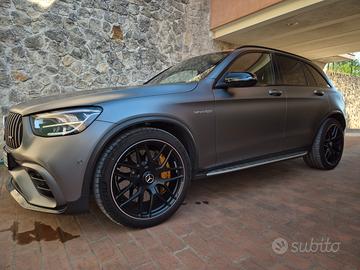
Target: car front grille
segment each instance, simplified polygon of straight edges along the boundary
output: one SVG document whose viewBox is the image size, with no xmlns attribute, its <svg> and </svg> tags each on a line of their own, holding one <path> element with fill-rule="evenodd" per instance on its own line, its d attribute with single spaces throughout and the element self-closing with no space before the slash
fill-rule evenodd
<svg viewBox="0 0 360 270">
<path fill-rule="evenodd" d="M 13 149 L 17 148 L 21 145 L 23 133 L 22 121 L 22 117 L 20 114 L 16 113 L 10 112 L 8 116 L 6 117 L 5 122 L 4 138 L 7 146 Z"/>
</svg>

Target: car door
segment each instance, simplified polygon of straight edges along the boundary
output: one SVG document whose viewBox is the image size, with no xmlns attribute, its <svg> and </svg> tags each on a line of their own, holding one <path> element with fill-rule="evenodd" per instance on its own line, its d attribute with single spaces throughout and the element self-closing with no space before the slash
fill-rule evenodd
<svg viewBox="0 0 360 270">
<path fill-rule="evenodd" d="M 255 86 L 247 87 L 218 87 L 223 83 L 225 75 L 219 80 L 214 90 L 216 114 L 216 141 L 217 163 L 220 165 L 258 157 L 279 152 L 283 149 L 284 132 L 286 113 L 286 97 L 274 84 L 274 67 L 271 53 L 260 51 L 241 53 L 236 60 L 228 67 L 225 73 L 230 72 L 250 72 L 256 75 L 258 81 Z"/>
<path fill-rule="evenodd" d="M 286 93 L 287 99 L 286 139 L 285 140 L 285 146 L 288 150 L 307 147 L 311 145 L 320 122 L 326 114 L 329 107 L 327 99 L 328 84 L 316 69 L 302 60 L 286 55 L 276 54 L 275 56 L 279 75 L 278 80 L 281 85 L 279 89 Z"/>
</svg>

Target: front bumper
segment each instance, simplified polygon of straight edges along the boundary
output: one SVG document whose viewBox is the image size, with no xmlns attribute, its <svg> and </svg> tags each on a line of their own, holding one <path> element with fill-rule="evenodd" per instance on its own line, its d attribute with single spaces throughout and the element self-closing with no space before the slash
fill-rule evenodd
<svg viewBox="0 0 360 270">
<path fill-rule="evenodd" d="M 16 201 L 22 206 L 29 209 L 54 213 L 61 213 L 67 211 L 70 205 L 76 204 L 84 195 L 82 191 L 88 161 L 93 153 L 97 144 L 106 133 L 110 130 L 113 125 L 112 123 L 101 121 L 94 121 L 87 129 L 80 133 L 75 135 L 54 137 L 41 137 L 33 135 L 30 124 L 29 117 L 23 117 L 23 139 L 19 148 L 13 150 L 6 146 L 6 151 L 13 160 L 15 165 L 9 167 L 9 171 L 11 178 L 7 186 L 9 191 Z"/>
<path fill-rule="evenodd" d="M 10 177 L 6 183 L 6 187 L 12 197 L 17 201 L 19 205 L 26 209 L 56 214 L 60 214 L 66 211 L 66 207 L 48 208 L 44 206 L 44 205 L 40 207 L 30 203 L 25 199 L 25 195 L 23 195 L 19 192 L 21 192 L 14 181 L 12 177 Z"/>
</svg>

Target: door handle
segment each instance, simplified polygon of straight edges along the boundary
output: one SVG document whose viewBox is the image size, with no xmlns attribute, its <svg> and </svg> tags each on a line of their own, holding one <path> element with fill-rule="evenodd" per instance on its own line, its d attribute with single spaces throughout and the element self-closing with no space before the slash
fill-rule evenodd
<svg viewBox="0 0 360 270">
<path fill-rule="evenodd" d="M 278 90 L 269 90 L 268 94 L 272 96 L 281 96 L 282 95 L 282 91 Z"/>
<path fill-rule="evenodd" d="M 319 90 L 315 90 L 313 93 L 318 96 L 323 96 L 324 95 L 324 91 Z"/>
</svg>

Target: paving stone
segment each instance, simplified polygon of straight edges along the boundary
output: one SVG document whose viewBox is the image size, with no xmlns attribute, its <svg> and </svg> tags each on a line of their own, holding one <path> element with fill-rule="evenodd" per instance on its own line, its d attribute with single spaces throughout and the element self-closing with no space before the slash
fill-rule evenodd
<svg viewBox="0 0 360 270">
<path fill-rule="evenodd" d="M 0 166 L 0 269 L 51 269 L 55 264 L 60 269 L 230 269 L 332 269 L 347 270 L 360 268 L 360 181 L 360 137 L 347 137 L 343 159 L 336 169 L 329 171 L 318 171 L 307 167 L 301 159 L 292 160 L 235 173 L 194 181 L 187 196 L 186 202 L 172 218 L 159 226 L 142 230 L 128 228 L 114 224 L 105 217 L 92 200 L 90 213 L 72 216 L 62 215 L 52 215 L 35 212 L 21 208 L 10 196 L 4 187 L 8 175 L 4 167 Z M 333 242 L 340 241 L 340 251 L 331 253 L 298 253 L 290 251 L 293 243 L 310 243 L 312 238 L 318 241 L 328 238 Z M 59 228 L 75 237 L 63 243 L 57 237 L 49 241 L 42 238 L 44 232 L 35 232 L 36 224 L 44 224 L 50 231 Z M 273 241 L 280 237 L 288 241 L 289 249 L 285 254 L 279 255 L 272 250 Z M 25 244 L 18 239 L 20 234 L 34 237 L 33 241 Z M 38 235 L 39 240 L 33 235 Z"/>
</svg>

